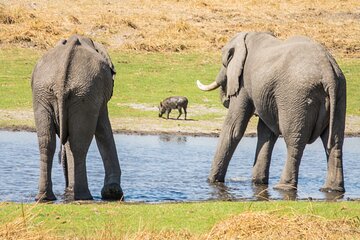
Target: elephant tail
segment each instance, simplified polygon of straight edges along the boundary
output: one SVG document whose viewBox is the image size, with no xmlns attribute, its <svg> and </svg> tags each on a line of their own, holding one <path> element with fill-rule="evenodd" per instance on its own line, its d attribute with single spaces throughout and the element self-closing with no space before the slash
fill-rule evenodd
<svg viewBox="0 0 360 240">
<path fill-rule="evenodd" d="M 327 151 L 329 152 L 332 146 L 334 137 L 334 122 L 335 116 L 336 98 L 336 87 L 334 86 L 332 86 L 328 88 L 329 100 L 330 106 L 330 110 L 329 129 L 329 133 L 327 145 Z"/>
<path fill-rule="evenodd" d="M 62 66 L 61 73 L 57 81 L 57 85 L 59 90 L 57 97 L 58 101 L 59 113 L 60 143 L 65 144 L 67 140 L 68 136 L 68 126 L 67 122 L 68 118 L 67 110 L 66 101 L 69 95 L 67 88 L 67 84 L 69 71 L 76 45 L 80 45 L 81 43 L 77 37 L 74 37 L 68 41 L 67 41 L 66 45 L 70 45 L 64 50 L 64 55 L 62 56 L 64 59 L 64 65 Z"/>
<path fill-rule="evenodd" d="M 60 144 L 63 145 L 66 143 L 68 136 L 67 117 L 67 113 L 65 105 L 65 99 L 64 101 L 65 96 L 61 96 L 59 100 L 58 99 L 59 111 L 59 130 Z"/>
<path fill-rule="evenodd" d="M 329 152 L 333 145 L 336 141 L 336 136 L 338 131 L 334 129 L 341 127 L 336 125 L 341 123 L 335 123 L 336 119 L 344 118 L 343 121 L 345 121 L 345 111 L 343 116 L 337 116 L 337 111 L 336 107 L 342 107 L 346 108 L 346 98 L 344 95 L 343 91 L 346 91 L 345 78 L 341 70 L 335 60 L 328 51 L 326 52 L 326 56 L 329 62 L 329 71 L 326 72 L 331 73 L 324 77 L 327 79 L 331 79 L 331 81 L 325 84 L 327 94 L 328 92 L 329 98 L 330 115 L 329 124 L 329 132 L 327 146 L 327 151 Z"/>
<path fill-rule="evenodd" d="M 73 57 L 75 53 L 76 46 L 81 45 L 81 43 L 78 36 L 74 35 L 69 40 L 61 42 L 63 43 L 65 49 L 61 52 L 63 52 L 62 56 L 59 57 L 63 59 L 63 64 L 60 69 L 60 73 L 56 83 L 58 90 L 57 94 L 59 113 L 59 125 L 60 131 L 59 129 L 60 140 L 61 144 L 65 144 L 67 140 L 68 136 L 68 126 L 67 122 L 68 118 L 67 109 L 66 103 L 69 95 L 69 90 L 67 86 L 68 85 L 69 75 L 71 65 Z"/>
<path fill-rule="evenodd" d="M 65 143 L 67 142 L 68 136 L 67 112 L 65 104 L 65 99 L 67 98 L 66 94 L 61 94 L 58 98 L 59 115 L 58 118 L 60 143 L 59 160 L 59 164 L 61 164 L 64 172 L 66 187 L 68 187 L 68 173 L 66 151 Z"/>
<path fill-rule="evenodd" d="M 59 157 L 59 162 L 62 166 L 64 173 L 64 175 L 66 187 L 67 188 L 69 184 L 68 171 L 68 165 L 66 153 L 66 149 L 64 145 L 61 144 L 60 146 Z"/>
</svg>

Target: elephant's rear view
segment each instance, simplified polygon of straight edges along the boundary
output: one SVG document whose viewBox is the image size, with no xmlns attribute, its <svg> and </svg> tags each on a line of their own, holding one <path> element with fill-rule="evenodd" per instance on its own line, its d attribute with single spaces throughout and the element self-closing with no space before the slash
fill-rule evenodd
<svg viewBox="0 0 360 240">
<path fill-rule="evenodd" d="M 108 115 L 107 103 L 112 96 L 115 70 L 109 56 L 103 46 L 85 37 L 75 35 L 66 40 L 62 40 L 52 49 L 47 52 L 38 62 L 33 72 L 32 79 L 33 105 L 40 152 L 40 169 L 39 192 L 35 199 L 42 200 L 52 200 L 56 199 L 52 189 L 51 171 L 56 144 L 56 135 L 59 136 L 62 149 L 62 160 L 64 167 L 66 182 L 66 194 L 68 198 L 77 200 L 92 199 L 88 186 L 86 170 L 86 155 L 94 134 L 105 168 L 105 175 L 104 186 L 101 193 L 104 199 L 121 199 L 123 195 L 120 185 L 121 172 L 111 127 Z"/>
</svg>

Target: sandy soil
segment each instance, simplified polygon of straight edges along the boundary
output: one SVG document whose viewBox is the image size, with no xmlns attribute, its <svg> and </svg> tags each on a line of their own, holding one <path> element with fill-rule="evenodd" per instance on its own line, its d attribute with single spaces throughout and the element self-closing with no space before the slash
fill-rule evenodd
<svg viewBox="0 0 360 240">
<path fill-rule="evenodd" d="M 117 117 L 111 118 L 111 122 L 114 133 L 141 134 L 172 134 L 198 136 L 218 136 L 221 130 L 226 110 L 220 109 L 212 109 L 207 111 L 209 111 L 223 113 L 223 117 L 217 118 L 211 121 L 199 120 L 196 119 L 196 115 L 191 115 L 191 111 L 188 116 L 188 120 L 183 120 L 183 115 L 180 120 L 175 120 L 176 114 L 172 115 L 170 119 L 160 118 L 156 117 L 158 112 L 154 111 L 154 118 L 148 118 Z M 33 112 L 30 110 L 0 110 L 0 129 L 16 131 L 35 131 Z M 346 128 L 345 132 L 346 136 L 360 136 L 360 116 L 347 116 L 346 121 Z M 246 136 L 255 136 L 256 134 L 257 117 L 253 117 L 248 126 L 246 132 Z M 154 110 L 152 108 L 138 104 L 133 106 L 146 108 L 150 111 Z M 207 109 L 202 106 L 197 106 L 203 108 L 203 112 Z"/>
</svg>

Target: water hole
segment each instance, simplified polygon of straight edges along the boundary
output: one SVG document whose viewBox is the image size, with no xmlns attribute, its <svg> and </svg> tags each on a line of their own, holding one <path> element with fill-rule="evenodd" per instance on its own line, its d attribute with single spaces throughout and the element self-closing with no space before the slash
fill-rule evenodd
<svg viewBox="0 0 360 240">
<path fill-rule="evenodd" d="M 360 171 L 360 137 L 345 138 L 343 159 L 344 163 L 345 186 L 346 190 L 345 194 L 323 193 L 319 191 L 325 180 L 326 174 L 326 157 L 320 140 L 306 147 L 300 167 L 298 191 L 289 193 L 276 191 L 272 188 L 279 181 L 286 155 L 286 149 L 283 139 L 277 140 L 273 153 L 268 187 L 254 187 L 251 182 L 251 170 L 255 154 L 256 138 L 244 137 L 238 146 L 230 163 L 224 184 L 213 185 L 206 181 L 208 175 L 218 139 L 213 137 L 200 137 L 169 135 L 136 135 L 114 134 L 115 140 L 122 170 L 122 176 L 121 180 L 126 202 L 151 202 L 149 203 L 219 200 L 268 200 L 291 199 L 308 199 L 327 200 L 340 199 L 347 200 L 360 198 L 360 182 L 358 178 Z M 0 201 L 25 202 L 32 202 L 37 192 L 39 171 L 39 153 L 36 133 L 0 131 Z M 103 185 L 104 171 L 102 162 L 94 140 L 87 155 L 87 168 L 89 187 L 95 201 L 101 201 L 100 191 Z M 57 162 L 57 155 L 55 155 L 54 164 L 52 171 L 54 192 L 61 203 L 65 184 L 61 166 Z"/>
</svg>

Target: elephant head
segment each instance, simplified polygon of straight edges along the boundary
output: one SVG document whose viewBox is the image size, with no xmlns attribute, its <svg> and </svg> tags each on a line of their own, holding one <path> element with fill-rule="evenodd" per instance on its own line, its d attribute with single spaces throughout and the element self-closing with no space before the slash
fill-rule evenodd
<svg viewBox="0 0 360 240">
<path fill-rule="evenodd" d="M 238 33 L 235 37 L 231 39 L 229 43 L 223 47 L 222 52 L 222 66 L 217 76 L 215 81 L 208 85 L 204 85 L 197 79 L 197 85 L 201 90 L 206 91 L 210 91 L 216 89 L 220 87 L 220 98 L 224 106 L 227 108 L 229 107 L 229 100 L 231 96 L 237 95 L 240 89 L 240 78 L 242 74 L 246 57 L 247 55 L 247 50 L 245 42 L 247 33 Z"/>
</svg>

